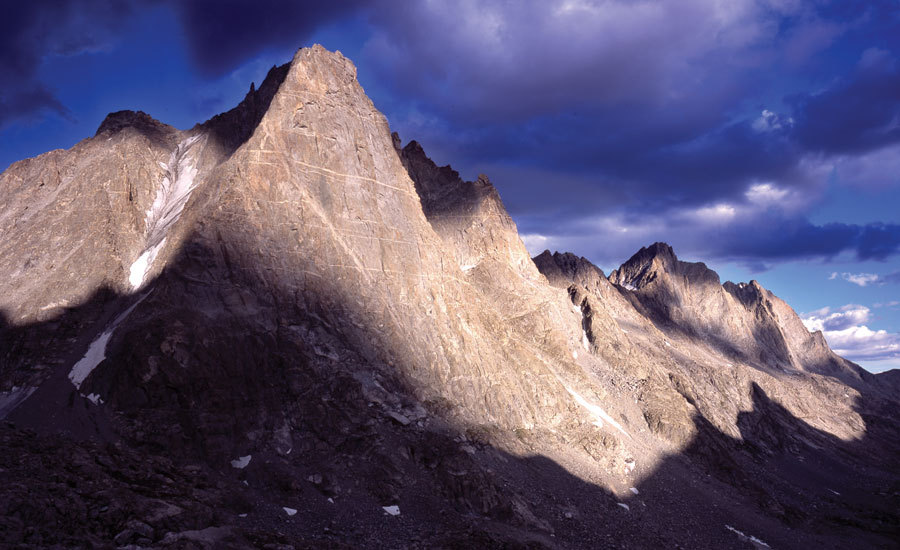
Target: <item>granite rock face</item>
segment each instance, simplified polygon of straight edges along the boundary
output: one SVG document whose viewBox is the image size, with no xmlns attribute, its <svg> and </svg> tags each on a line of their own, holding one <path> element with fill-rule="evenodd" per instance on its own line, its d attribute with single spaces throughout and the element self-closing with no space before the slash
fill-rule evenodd
<svg viewBox="0 0 900 550">
<path fill-rule="evenodd" d="M 5 450 L 0 475 L 0 539 L 22 547 L 97 545 L 188 548 L 255 547 L 615 547 L 745 547 L 753 535 L 776 547 L 886 544 L 897 531 L 894 489 L 898 444 L 893 387 L 831 353 L 821 336 L 809 334 L 789 306 L 758 285 L 723 285 L 705 265 L 680 263 L 666 244 L 645 248 L 608 277 L 583 257 L 547 252 L 531 260 L 496 190 L 485 175 L 467 183 L 451 167 L 436 167 L 416 141 L 404 146 L 362 90 L 350 60 L 317 46 L 298 51 L 291 63 L 273 69 L 235 108 L 183 132 L 131 110 L 110 114 L 94 136 L 71 148 L 16 163 L 0 176 L 0 278 L 0 413 Z"/>
<path fill-rule="evenodd" d="M 832 353 L 820 332 L 811 334 L 805 327 L 797 314 L 785 303 L 755 281 L 736 284 L 729 282 L 722 285 L 717 274 L 702 263 L 691 263 L 679 261 L 670 247 L 662 242 L 642 249 L 610 275 L 610 281 L 631 291 L 648 315 L 661 326 L 676 328 L 697 339 L 719 342 L 724 351 L 741 360 L 750 361 L 774 371 L 793 373 L 800 371 L 821 373 L 837 377 L 852 385 L 866 375 L 860 368 Z"/>
</svg>

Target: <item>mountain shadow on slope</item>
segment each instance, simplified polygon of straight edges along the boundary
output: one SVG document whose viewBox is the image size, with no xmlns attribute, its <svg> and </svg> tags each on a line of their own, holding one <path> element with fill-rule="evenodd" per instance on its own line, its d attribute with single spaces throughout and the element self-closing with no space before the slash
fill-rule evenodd
<svg viewBox="0 0 900 550">
<path fill-rule="evenodd" d="M 230 250 L 227 254 L 190 240 L 110 337 L 105 359 L 86 380 L 80 393 L 99 393 L 105 403 L 95 406 L 73 389 L 65 374 L 110 320 L 140 299 L 99 290 L 91 300 L 51 320 L 20 327 L 2 323 L 5 386 L 15 366 L 52 358 L 49 381 L 7 417 L 0 477 L 2 540 L 28 547 L 147 540 L 158 546 L 242 547 L 289 543 L 299 547 L 463 547 L 561 548 L 650 547 L 745 548 L 751 543 L 724 525 L 778 547 L 890 547 L 897 534 L 896 438 L 888 402 L 874 415 L 868 402 L 864 414 L 874 433 L 849 443 L 812 428 L 752 386 L 754 409 L 739 417 L 740 441 L 721 433 L 699 414 L 693 416 L 698 435 L 680 452 L 641 474 L 637 495 L 626 497 L 582 480 L 546 456 L 528 456 L 533 444 L 553 436 L 540 430 L 504 433 L 493 427 L 455 424 L 450 402 L 418 402 L 416 386 L 396 367 L 380 362 L 370 339 L 348 332 L 340 322 L 355 306 L 351 296 L 322 296 L 309 288 L 300 302 L 295 289 L 273 288 L 256 275 L 250 251 Z M 233 469 L 229 461 L 247 455 L 253 457 L 245 469 Z M 66 341 L 90 325 L 94 331 L 66 347 Z M 385 516 L 381 506 L 400 505 L 400 517 Z M 287 517 L 282 506 L 300 511 Z"/>
</svg>

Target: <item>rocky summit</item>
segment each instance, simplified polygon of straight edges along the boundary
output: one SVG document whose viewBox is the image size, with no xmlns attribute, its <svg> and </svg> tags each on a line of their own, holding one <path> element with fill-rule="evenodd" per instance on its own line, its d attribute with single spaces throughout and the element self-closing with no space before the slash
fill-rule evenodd
<svg viewBox="0 0 900 550">
<path fill-rule="evenodd" d="M 821 333 L 809 333 L 791 307 L 757 283 L 723 283 L 705 264 L 681 262 L 663 242 L 644 248 L 608 276 L 583 257 L 548 251 L 531 259 L 488 176 L 465 182 L 450 166 L 438 167 L 415 140 L 404 145 L 362 90 L 351 61 L 318 46 L 298 51 L 290 63 L 273 69 L 234 109 L 182 131 L 140 112 L 112 112 L 91 139 L 11 165 L 0 180 L 0 546 L 14 548 L 891 548 L 900 540 L 900 432 L 896 375 L 872 375 L 830 351 Z"/>
</svg>

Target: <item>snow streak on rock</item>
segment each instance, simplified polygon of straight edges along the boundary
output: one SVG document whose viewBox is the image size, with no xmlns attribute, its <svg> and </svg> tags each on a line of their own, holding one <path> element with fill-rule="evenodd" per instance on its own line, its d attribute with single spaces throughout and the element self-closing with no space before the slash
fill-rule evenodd
<svg viewBox="0 0 900 550">
<path fill-rule="evenodd" d="M 741 531 L 729 525 L 724 526 L 729 530 L 735 533 L 740 537 L 745 540 L 750 541 L 754 546 L 758 548 L 762 547 L 767 548 L 771 548 L 768 544 L 757 538 L 756 537 L 747 535 Z"/>
<path fill-rule="evenodd" d="M 169 231 L 180 216 L 195 186 L 194 180 L 197 174 L 195 150 L 194 146 L 202 135 L 197 134 L 182 141 L 172 153 L 168 164 L 163 165 L 167 172 L 160 185 L 155 200 L 146 214 L 146 228 L 147 233 L 145 249 L 131 267 L 129 281 L 133 290 L 140 289 L 157 255 L 164 245 Z"/>
<path fill-rule="evenodd" d="M 104 402 L 103 401 L 99 394 L 95 393 L 91 393 L 83 397 L 89 400 L 96 405 L 102 404 Z"/>
<path fill-rule="evenodd" d="M 566 387 L 566 389 L 575 399 L 578 403 L 589 411 L 597 420 L 594 425 L 602 426 L 602 422 L 605 421 L 609 423 L 624 435 L 630 438 L 630 436 L 622 427 L 622 426 L 609 416 L 603 409 L 596 405 L 592 404 L 587 401 L 579 394 L 570 388 Z"/>
<path fill-rule="evenodd" d="M 133 290 L 136 290 L 140 288 L 153 262 L 159 251 L 165 245 L 165 238 L 163 240 L 143 252 L 133 264 L 130 269 L 129 281 Z"/>
<path fill-rule="evenodd" d="M 115 330 L 119 325 L 131 312 L 135 307 L 143 301 L 147 294 L 145 294 L 122 313 L 114 319 L 104 332 L 99 335 L 90 345 L 86 353 L 72 368 L 68 377 L 75 387 L 79 389 L 84 381 L 90 374 L 106 357 L 106 348 L 109 340 Z"/>
</svg>

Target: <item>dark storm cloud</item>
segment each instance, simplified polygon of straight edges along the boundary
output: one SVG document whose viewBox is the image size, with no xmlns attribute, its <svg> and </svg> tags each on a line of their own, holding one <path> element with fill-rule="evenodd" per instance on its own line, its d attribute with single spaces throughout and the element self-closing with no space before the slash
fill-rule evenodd
<svg viewBox="0 0 900 550">
<path fill-rule="evenodd" d="M 841 83 L 817 95 L 805 95 L 792 98 L 797 115 L 796 138 L 806 149 L 830 153 L 850 153 L 867 151 L 900 141 L 900 65 L 889 51 L 872 48 L 864 52 L 856 71 Z"/>
<path fill-rule="evenodd" d="M 684 118 L 660 111 L 638 120 L 629 120 L 621 113 L 608 112 L 595 116 L 559 115 L 513 124 L 509 123 L 468 128 L 441 124 L 438 132 L 416 136 L 421 142 L 436 144 L 448 159 L 467 159 L 481 171 L 487 171 L 502 189 L 518 194 L 524 186 L 531 191 L 513 199 L 517 207 L 554 208 L 571 215 L 587 215 L 611 208 L 636 207 L 647 215 L 675 207 L 698 206 L 712 201 L 740 199 L 751 184 L 760 181 L 790 180 L 797 188 L 805 188 L 810 181 L 800 165 L 801 154 L 785 130 L 774 130 L 760 133 L 745 121 L 720 127 L 705 117 Z M 569 192 L 561 194 L 562 189 L 571 181 L 579 182 Z M 608 201 L 612 190 L 621 198 L 617 202 Z M 505 174 L 514 172 L 515 181 L 508 181 Z M 503 163 L 514 165 L 515 170 L 504 169 Z M 569 200 L 576 192 L 579 200 Z"/>
<path fill-rule="evenodd" d="M 836 223 L 814 225 L 803 219 L 770 219 L 764 223 L 754 222 L 751 227 L 737 225 L 722 233 L 714 247 L 718 257 L 746 260 L 771 260 L 805 258 L 822 258 L 829 259 L 845 252 L 852 252 L 858 260 L 883 260 L 900 251 L 900 225 L 890 225 L 877 223 L 864 225 Z"/>
<path fill-rule="evenodd" d="M 900 166 L 900 24 L 896 2 L 759 0 L 605 1 L 582 0 L 501 2 L 477 0 L 455 2 L 235 0 L 71 0 L 52 2 L 21 2 L 9 7 L 0 23 L 0 125 L 17 116 L 68 111 L 35 76 L 42 57 L 100 50 L 115 42 L 116 28 L 129 16 L 139 17 L 150 6 L 164 6 L 177 16 L 179 29 L 160 29 L 184 41 L 195 70 L 207 78 L 220 76 L 265 52 L 304 45 L 317 30 L 333 22 L 366 43 L 358 62 L 374 100 L 406 139 L 418 139 L 440 163 L 451 162 L 469 178 L 479 169 L 492 177 L 526 232 L 565 236 L 565 231 L 584 231 L 584 227 L 562 221 L 612 215 L 619 224 L 650 218 L 660 231 L 675 230 L 711 255 L 734 252 L 761 261 L 854 252 L 860 259 L 882 259 L 898 252 L 895 225 L 810 224 L 804 216 L 827 180 L 873 188 L 895 185 L 884 166 Z M 740 213 L 713 233 L 702 223 L 686 222 L 683 216 L 721 205 Z M 781 202 L 758 207 L 746 195 L 754 185 L 770 185 Z M 646 229 L 633 232 L 650 242 L 668 237 Z"/>
<path fill-rule="evenodd" d="M 790 113 L 771 113 L 760 127 L 755 120 L 767 106 L 757 99 L 779 83 L 784 65 L 782 50 L 791 50 L 791 67 L 808 61 L 845 33 L 854 18 L 872 18 L 882 4 L 857 3 L 855 12 L 838 5 L 825 4 L 822 16 L 795 2 L 737 1 L 725 3 L 691 0 L 683 2 L 547 2 L 390 5 L 373 13 L 376 31 L 367 48 L 368 60 L 394 88 L 394 94 L 417 106 L 411 118 L 425 118 L 439 130 L 427 137 L 428 128 L 410 128 L 419 140 L 452 153 L 457 162 L 472 164 L 503 160 L 571 174 L 595 173 L 599 184 L 628 185 L 636 194 L 671 197 L 672 204 L 693 204 L 740 195 L 753 181 L 780 180 L 804 187 L 809 182 L 797 167 L 824 125 L 829 131 L 851 121 L 865 127 L 859 116 L 833 105 L 862 88 L 871 92 L 863 99 L 871 119 L 887 112 L 889 91 L 862 77 L 869 73 L 861 68 L 854 83 L 822 95 L 796 97 L 796 109 L 804 114 L 796 129 Z M 869 149 L 885 143 L 876 139 L 858 146 Z M 880 108 L 872 101 L 879 92 L 883 95 Z M 404 125 L 402 108 L 393 114 Z M 847 136 L 847 141 L 861 142 L 857 136 Z"/>
<path fill-rule="evenodd" d="M 330 0 L 326 1 L 278 0 L 258 0 L 251 2 L 240 0 L 174 0 L 170 3 L 179 12 L 192 59 L 196 67 L 206 76 L 219 76 L 269 47 L 298 47 L 304 44 L 312 33 L 321 25 L 353 11 L 367 4 L 362 0 Z"/>
<path fill-rule="evenodd" d="M 0 83 L 0 127 L 13 119 L 28 117 L 47 111 L 70 117 L 69 111 L 36 76 L 42 58 L 51 55 L 72 55 L 105 47 L 107 38 L 115 24 L 130 12 L 130 2 L 111 0 L 72 0 L 36 2 L 22 1 L 4 3 L 0 25 Z"/>
<path fill-rule="evenodd" d="M 302 45 L 319 26 L 349 12 L 363 4 L 360 0 L 334 0 L 327 2 L 280 0 L 259 0 L 252 2 L 229 0 L 62 0 L 28 1 L 4 2 L 0 24 L 0 120 L 0 127 L 14 119 L 27 118 L 50 112 L 70 118 L 69 111 L 36 75 L 42 60 L 49 56 L 68 56 L 114 48 L 122 23 L 131 16 L 139 17 L 147 8 L 168 4 L 179 17 L 191 58 L 197 70 L 206 77 L 219 76 L 267 48 L 284 46 L 297 47 Z M 178 29 L 159 29 L 163 35 L 176 35 Z"/>
<path fill-rule="evenodd" d="M 752 83 L 752 77 L 726 68 L 725 59 L 747 42 L 772 38 L 777 31 L 754 2 L 736 1 L 723 8 L 698 0 L 678 2 L 595 2 L 589 0 L 565 2 L 524 1 L 514 2 L 382 3 L 382 8 L 372 13 L 377 35 L 368 43 L 369 62 L 379 65 L 401 94 L 445 116 L 469 123 L 505 122 L 605 106 L 620 106 L 626 109 L 660 106 L 702 88 L 708 108 L 715 109 L 713 96 L 734 94 Z M 747 63 L 745 70 L 760 66 L 766 53 Z"/>
<path fill-rule="evenodd" d="M 809 224 L 803 212 L 822 194 L 829 177 L 839 177 L 839 183 L 883 188 L 891 182 L 870 169 L 900 156 L 891 146 L 900 141 L 900 81 L 895 57 L 900 29 L 896 2 L 784 2 L 773 0 L 654 2 L 581 1 L 498 3 L 477 0 L 460 4 L 421 4 L 383 9 L 374 13 L 375 32 L 366 49 L 367 60 L 393 88 L 394 104 L 413 104 L 389 112 L 392 122 L 465 171 L 487 171 L 504 193 L 523 230 L 538 239 L 579 240 L 580 250 L 599 247 L 578 237 L 597 215 L 617 220 L 601 230 L 629 229 L 614 239 L 667 239 L 666 230 L 676 231 L 707 255 L 740 255 L 744 261 L 779 261 L 802 257 L 827 258 L 850 252 L 860 259 L 884 259 L 898 252 L 898 231 L 895 225 Z M 719 204 L 739 209 L 740 215 L 714 230 L 678 219 L 686 213 Z M 761 209 L 748 203 L 748 190 L 767 184 L 790 195 L 792 212 L 775 203 Z M 627 220 L 636 217 L 655 221 L 630 228 Z"/>
<path fill-rule="evenodd" d="M 800 259 L 831 260 L 851 256 L 860 261 L 868 260 L 883 261 L 900 252 L 900 225 L 879 223 L 863 224 L 831 223 L 816 225 L 803 216 L 769 209 L 750 211 L 746 208 L 722 206 L 715 208 L 669 210 L 654 216 L 616 213 L 590 218 L 557 216 L 553 219 L 526 216 L 521 219 L 519 227 L 530 250 L 535 254 L 546 248 L 558 250 L 575 250 L 604 265 L 616 265 L 640 247 L 657 240 L 666 241 L 687 257 L 738 262 L 755 271 L 765 271 L 778 262 Z"/>
</svg>

